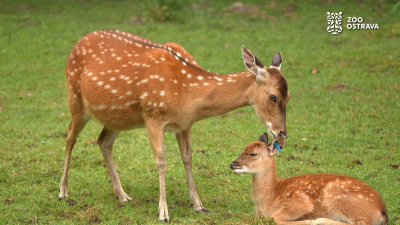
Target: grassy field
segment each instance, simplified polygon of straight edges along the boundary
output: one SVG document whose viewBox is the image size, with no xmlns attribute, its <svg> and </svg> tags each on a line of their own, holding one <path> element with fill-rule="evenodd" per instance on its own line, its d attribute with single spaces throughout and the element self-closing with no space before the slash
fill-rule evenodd
<svg viewBox="0 0 400 225">
<path fill-rule="evenodd" d="M 378 190 L 386 204 L 391 224 L 400 224 L 400 116 L 400 8 L 397 1 L 314 1 L 299 3 L 295 1 L 280 1 L 244 0 L 239 12 L 231 8 L 235 1 L 226 0 L 214 1 L 198 0 L 194 2 L 173 0 L 132 1 L 66 0 L 41 1 L 1 0 L 0 6 L 0 224 L 85 224 L 89 223 L 116 224 L 157 224 L 158 194 L 158 173 L 145 129 L 120 133 L 114 146 L 114 156 L 123 187 L 133 201 L 123 204 L 114 200 L 107 170 L 99 148 L 95 143 L 102 126 L 94 121 L 89 122 L 80 136 L 73 152 L 69 176 L 69 199 L 58 201 L 58 188 L 64 161 L 66 128 L 71 119 L 67 104 L 64 70 L 66 59 L 75 42 L 89 32 L 101 29 L 117 29 L 136 34 L 160 43 L 175 42 L 185 47 L 205 69 L 222 74 L 246 70 L 241 58 L 240 46 L 245 45 L 267 66 L 270 62 L 274 53 L 280 51 L 283 56 L 282 70 L 288 82 L 291 99 L 287 107 L 287 123 L 288 135 L 287 146 L 277 158 L 278 173 L 281 177 L 320 172 L 339 173 L 359 178 Z M 195 123 L 192 131 L 193 163 L 195 179 L 201 200 L 210 213 L 197 215 L 189 206 L 186 179 L 177 144 L 173 134 L 166 133 L 167 175 L 166 185 L 171 224 L 250 224 L 269 223 L 255 217 L 250 192 L 251 179 L 249 175 L 234 174 L 229 167 L 248 143 L 256 140 L 265 130 L 250 106 L 220 116 Z M 342 34 L 332 35 L 327 32 L 327 12 L 343 12 Z M 365 23 L 377 23 L 380 30 L 347 30 L 346 25 L 348 16 L 363 17 Z"/>
</svg>

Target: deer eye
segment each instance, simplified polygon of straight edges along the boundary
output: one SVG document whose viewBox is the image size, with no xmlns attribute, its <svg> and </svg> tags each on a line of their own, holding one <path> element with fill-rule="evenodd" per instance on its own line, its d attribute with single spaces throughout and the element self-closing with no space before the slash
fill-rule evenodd
<svg viewBox="0 0 400 225">
<path fill-rule="evenodd" d="M 251 156 L 256 156 L 257 154 L 258 153 L 254 152 L 249 155 Z"/>
<path fill-rule="evenodd" d="M 276 102 L 277 98 L 275 95 L 270 94 L 269 96 L 270 100 L 273 100 L 271 101 Z"/>
</svg>

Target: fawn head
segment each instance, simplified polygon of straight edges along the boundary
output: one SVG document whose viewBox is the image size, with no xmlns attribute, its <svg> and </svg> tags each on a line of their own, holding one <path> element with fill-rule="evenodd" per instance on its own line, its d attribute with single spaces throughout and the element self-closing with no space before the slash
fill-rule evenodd
<svg viewBox="0 0 400 225">
<path fill-rule="evenodd" d="M 244 63 L 248 70 L 256 76 L 256 85 L 254 86 L 253 93 L 250 97 L 250 103 L 254 108 L 256 113 L 267 129 L 270 135 L 274 138 L 288 135 L 287 134 L 286 127 L 286 105 L 290 97 L 286 80 L 280 70 L 282 61 L 282 56 L 279 52 L 274 55 L 270 67 L 266 67 L 254 56 L 252 52 L 243 46 L 242 47 L 242 56 Z"/>
<path fill-rule="evenodd" d="M 286 137 L 282 137 L 274 138 L 272 142 L 268 145 L 268 137 L 267 133 L 260 136 L 259 141 L 253 142 L 247 145 L 243 151 L 238 159 L 231 163 L 230 167 L 234 172 L 239 173 L 245 173 L 256 174 L 262 172 L 267 165 L 270 164 L 273 159 L 273 155 L 278 152 L 278 149 L 275 147 L 274 142 L 278 142 L 277 143 L 281 149 L 284 147 Z"/>
</svg>

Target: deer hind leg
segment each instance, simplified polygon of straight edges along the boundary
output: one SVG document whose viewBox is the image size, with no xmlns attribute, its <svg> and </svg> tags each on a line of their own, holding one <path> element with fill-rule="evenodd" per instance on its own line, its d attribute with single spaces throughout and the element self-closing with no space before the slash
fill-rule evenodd
<svg viewBox="0 0 400 225">
<path fill-rule="evenodd" d="M 63 173 L 59 186 L 59 199 L 61 199 L 65 197 L 68 197 L 68 173 L 70 161 L 72 150 L 76 142 L 77 137 L 82 130 L 86 124 L 90 117 L 88 115 L 84 115 L 80 113 L 76 113 L 78 114 L 74 114 L 70 123 L 67 130 L 66 147 L 66 153 Z"/>
<path fill-rule="evenodd" d="M 104 127 L 99 137 L 98 138 L 98 143 L 102 152 L 104 158 L 110 175 L 113 186 L 115 197 L 117 199 L 121 202 L 126 202 L 132 199 L 125 192 L 122 187 L 120 180 L 118 176 L 113 158 L 112 149 L 115 138 L 116 138 L 120 131 L 116 131 L 110 130 Z"/>
<path fill-rule="evenodd" d="M 164 132 L 163 125 L 157 121 L 150 120 L 145 122 L 146 123 L 150 144 L 152 148 L 154 154 L 159 175 L 159 180 L 160 194 L 159 203 L 158 216 L 160 221 L 168 222 L 169 220 L 168 207 L 166 199 L 165 180 L 165 176 L 167 164 L 165 155 L 164 146 Z"/>
<path fill-rule="evenodd" d="M 186 174 L 188 185 L 190 200 L 191 204 L 193 204 L 194 210 L 199 213 L 209 212 L 203 206 L 201 200 L 199 199 L 194 180 L 192 170 L 192 155 L 190 139 L 190 128 L 188 129 L 176 134 L 176 138 L 178 142 Z"/>
</svg>

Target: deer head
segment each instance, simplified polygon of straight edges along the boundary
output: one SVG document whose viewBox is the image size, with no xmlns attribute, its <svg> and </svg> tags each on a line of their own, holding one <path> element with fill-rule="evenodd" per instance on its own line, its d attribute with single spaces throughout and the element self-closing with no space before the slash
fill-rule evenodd
<svg viewBox="0 0 400 225">
<path fill-rule="evenodd" d="M 278 149 L 275 147 L 274 142 L 278 144 L 281 149 L 283 149 L 285 142 L 286 137 L 282 137 L 274 138 L 272 142 L 268 145 L 268 135 L 265 133 L 261 135 L 258 142 L 253 142 L 246 146 L 246 147 L 242 152 L 239 158 L 233 162 L 230 166 L 233 171 L 237 173 L 246 173 L 255 174 L 260 173 L 264 171 L 264 169 L 269 168 L 273 160 L 273 154 L 278 153 Z"/>
<path fill-rule="evenodd" d="M 242 46 L 242 56 L 244 63 L 248 70 L 256 76 L 256 85 L 253 90 L 253 93 L 250 97 L 250 103 L 254 108 L 256 113 L 267 129 L 270 135 L 274 138 L 288 135 L 287 134 L 286 127 L 286 105 L 290 97 L 286 80 L 280 70 L 282 61 L 281 53 L 276 53 L 273 57 L 272 62 L 269 68 L 264 66 L 253 54 L 250 50 Z"/>
</svg>

